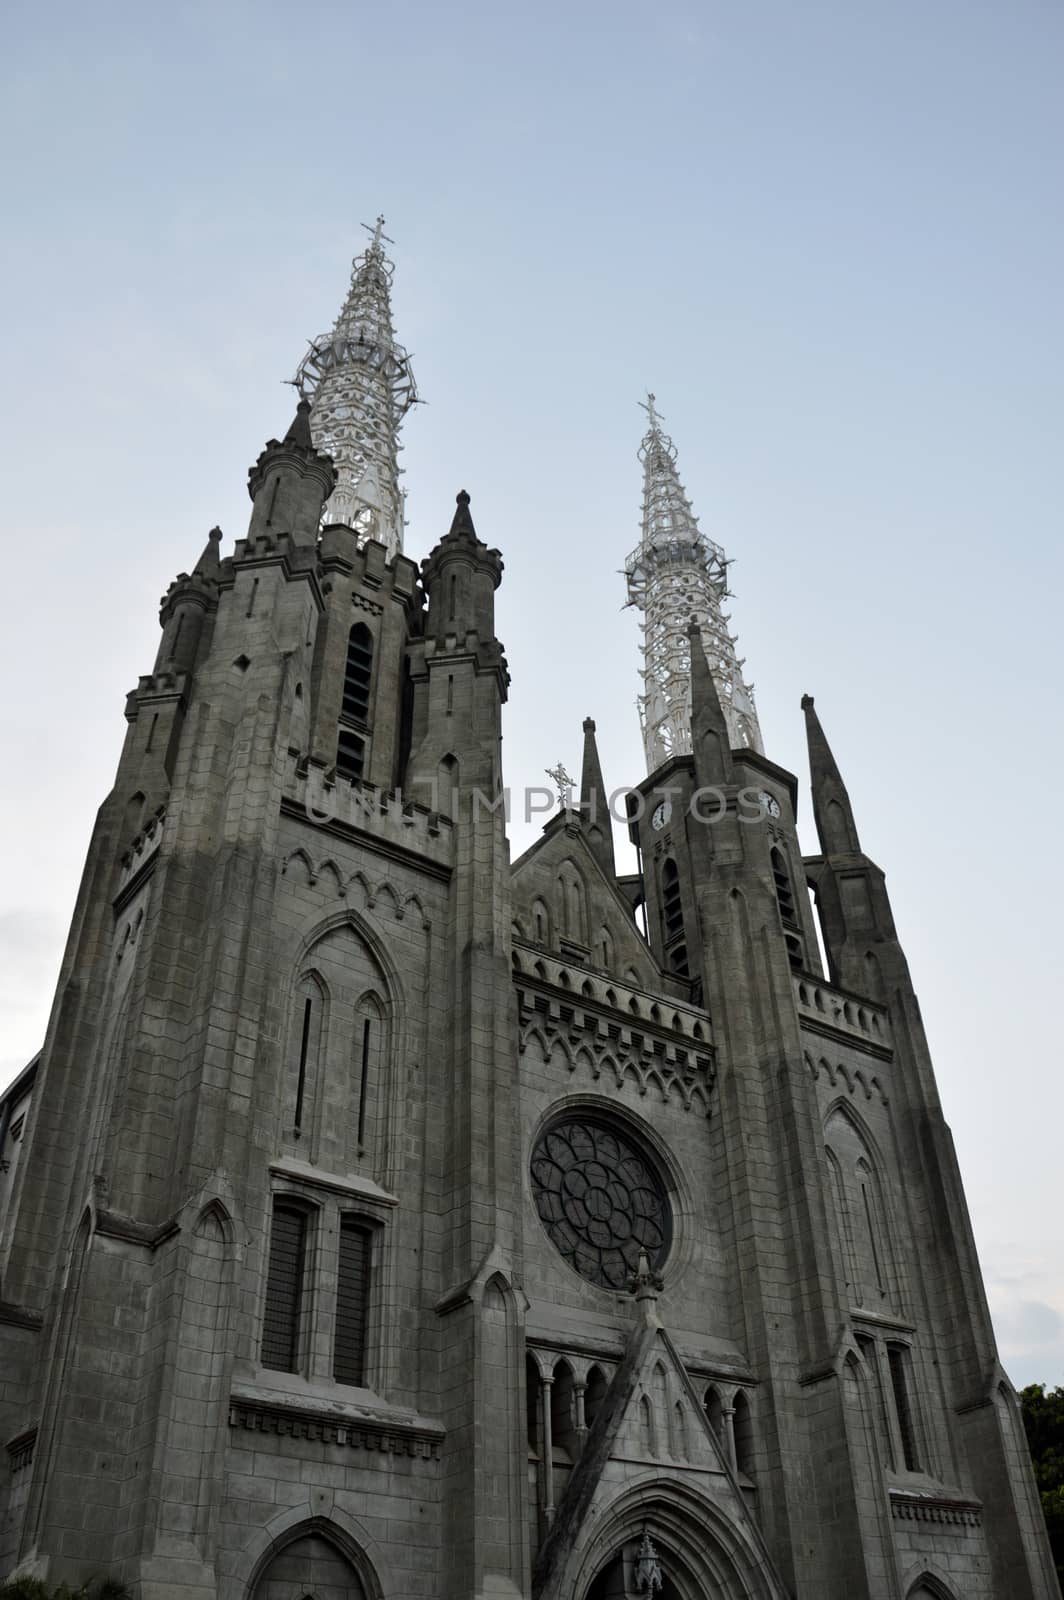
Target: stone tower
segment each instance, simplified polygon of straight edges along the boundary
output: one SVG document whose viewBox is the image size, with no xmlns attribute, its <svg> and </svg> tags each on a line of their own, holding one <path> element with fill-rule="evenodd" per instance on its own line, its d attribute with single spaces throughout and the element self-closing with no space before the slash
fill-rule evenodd
<svg viewBox="0 0 1064 1600">
<path fill-rule="evenodd" d="M 162 601 L 159 657 L 127 699 L 128 731 L 113 790 L 99 809 L 43 1052 L 0 1103 L 5 1174 L 0 1232 L 0 1569 L 74 1583 L 106 1572 L 147 1600 L 517 1600 L 889 1600 L 1048 1600 L 1057 1593 L 1012 1388 L 998 1365 L 959 1177 L 881 872 L 862 851 L 848 798 L 812 705 L 806 700 L 819 856 L 802 860 L 795 831 L 797 781 L 763 754 L 751 695 L 719 607 L 724 585 L 704 542 L 678 540 L 683 616 L 668 613 L 668 538 L 652 543 L 641 592 L 667 633 L 668 692 L 643 726 L 654 769 L 627 803 L 638 872 L 619 875 L 593 721 L 585 721 L 581 791 L 514 865 L 508 860 L 500 734 L 509 678 L 494 619 L 502 559 L 476 532 L 467 493 L 420 569 L 402 551 L 396 436 L 410 377 L 393 335 L 379 224 L 347 304 L 376 306 L 368 357 L 345 310 L 329 355 L 319 340 L 292 426 L 250 469 L 250 529 L 226 555 L 217 529 Z M 648 518 L 682 514 L 671 479 L 651 485 Z M 831 972 L 821 972 L 809 884 L 814 888 Z M 669 475 L 675 459 L 652 439 L 646 470 Z"/>
</svg>

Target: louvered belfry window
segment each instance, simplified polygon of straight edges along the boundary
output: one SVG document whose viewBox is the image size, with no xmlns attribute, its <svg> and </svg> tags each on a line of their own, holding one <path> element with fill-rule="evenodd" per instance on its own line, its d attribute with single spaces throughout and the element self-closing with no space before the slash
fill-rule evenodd
<svg viewBox="0 0 1064 1600">
<path fill-rule="evenodd" d="M 356 1217 L 342 1216 L 340 1222 L 336 1318 L 334 1342 L 334 1378 L 337 1383 L 358 1386 L 365 1384 L 365 1361 L 370 1267 L 371 1231 Z"/>
<path fill-rule="evenodd" d="M 670 941 L 683 931 L 683 912 L 678 870 L 675 861 L 670 858 L 665 861 L 662 871 L 663 911 L 666 943 Z"/>
<path fill-rule="evenodd" d="M 337 761 L 337 771 L 340 776 L 352 780 L 360 780 L 363 774 L 365 762 L 365 742 L 353 733 L 342 729 L 338 736 Z"/>
<path fill-rule="evenodd" d="M 293 1372 L 299 1370 L 299 1340 L 306 1248 L 307 1214 L 297 1207 L 279 1200 L 274 1203 L 270 1243 L 262 1344 L 262 1365 L 273 1370 Z"/>
<path fill-rule="evenodd" d="M 342 702 L 342 715 L 359 724 L 364 724 L 368 721 L 369 701 L 372 670 L 373 642 L 369 629 L 360 622 L 351 628 L 349 639 Z"/>
</svg>

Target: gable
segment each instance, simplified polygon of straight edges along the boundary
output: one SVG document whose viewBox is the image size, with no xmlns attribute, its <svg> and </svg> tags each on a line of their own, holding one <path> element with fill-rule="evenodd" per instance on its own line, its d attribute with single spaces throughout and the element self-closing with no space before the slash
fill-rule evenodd
<svg viewBox="0 0 1064 1600">
<path fill-rule="evenodd" d="M 511 869 L 511 897 L 516 935 L 525 941 L 553 950 L 576 962 L 611 973 L 640 988 L 660 988 L 662 973 L 636 926 L 631 907 L 614 882 L 608 879 L 592 852 L 578 823 L 559 819 L 548 826 L 539 840 L 516 861 Z"/>
<path fill-rule="evenodd" d="M 697 1523 L 731 1529 L 731 1541 L 763 1575 L 765 1595 L 785 1597 L 786 1591 L 771 1565 L 764 1542 L 725 1451 L 702 1408 L 693 1385 L 667 1332 L 657 1323 L 652 1300 L 646 1300 L 642 1322 L 633 1330 L 625 1353 L 607 1389 L 534 1564 L 532 1589 L 535 1600 L 556 1600 L 571 1593 L 593 1531 L 608 1522 L 636 1484 L 643 1480 L 655 1495 L 685 1503 Z"/>
</svg>

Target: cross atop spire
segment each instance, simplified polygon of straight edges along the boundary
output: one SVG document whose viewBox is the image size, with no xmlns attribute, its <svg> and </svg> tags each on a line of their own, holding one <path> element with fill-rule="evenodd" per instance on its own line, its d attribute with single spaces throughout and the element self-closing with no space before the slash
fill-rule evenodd
<svg viewBox="0 0 1064 1600">
<path fill-rule="evenodd" d="M 373 252 L 383 255 L 381 247 L 382 241 L 393 245 L 395 241 L 383 233 L 385 221 L 383 214 L 379 214 L 373 227 L 366 224 L 360 225 L 372 235 L 371 242 L 366 253 Z"/>
<path fill-rule="evenodd" d="M 659 424 L 666 419 L 656 409 L 656 396 L 648 390 L 646 401 L 638 403 L 647 413 L 652 431 L 660 432 Z"/>
<path fill-rule="evenodd" d="M 642 538 L 625 563 L 629 602 L 643 612 L 643 689 L 639 705 L 648 769 L 651 773 L 673 756 L 692 749 L 691 643 L 689 630 L 693 624 L 699 630 L 732 747 L 763 749 L 751 685 L 746 682 L 723 602 L 728 596 L 727 559 L 722 548 L 702 534 L 676 466 L 677 450 L 671 438 L 663 432 L 654 393 L 640 404 L 650 420 L 638 453 L 644 468 Z"/>
<path fill-rule="evenodd" d="M 394 267 L 385 254 L 384 216 L 380 215 L 373 226 L 362 225 L 371 236 L 366 249 L 353 261 L 350 289 L 333 329 L 313 340 L 293 380 L 303 397 L 311 402 L 310 426 L 315 446 L 333 458 L 338 482 L 323 512 L 323 522 L 343 523 L 355 529 L 361 538 L 382 541 L 391 557 L 403 548 L 404 498 L 400 485 L 398 433 L 406 413 L 419 399 L 407 351 L 396 341 L 391 315 L 390 290 Z"/>
</svg>

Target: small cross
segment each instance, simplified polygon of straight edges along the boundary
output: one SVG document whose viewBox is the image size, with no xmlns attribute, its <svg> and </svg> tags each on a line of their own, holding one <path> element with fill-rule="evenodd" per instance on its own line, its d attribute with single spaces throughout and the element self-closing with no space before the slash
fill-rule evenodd
<svg viewBox="0 0 1064 1600">
<path fill-rule="evenodd" d="M 574 779 L 569 775 L 560 761 L 554 769 L 545 769 L 547 775 L 554 783 L 558 791 L 559 804 L 565 809 L 571 809 L 570 805 L 574 783 Z"/>
<path fill-rule="evenodd" d="M 664 421 L 664 417 L 656 409 L 656 396 L 648 390 L 646 402 L 639 402 L 640 407 L 647 412 L 651 428 L 657 430 L 660 422 Z"/>
<path fill-rule="evenodd" d="M 369 224 L 362 224 L 363 228 L 372 234 L 372 240 L 369 248 L 374 251 L 380 252 L 382 240 L 388 243 L 395 243 L 390 237 L 383 233 L 385 219 L 382 213 L 376 220 L 375 226 L 371 228 Z"/>
</svg>

